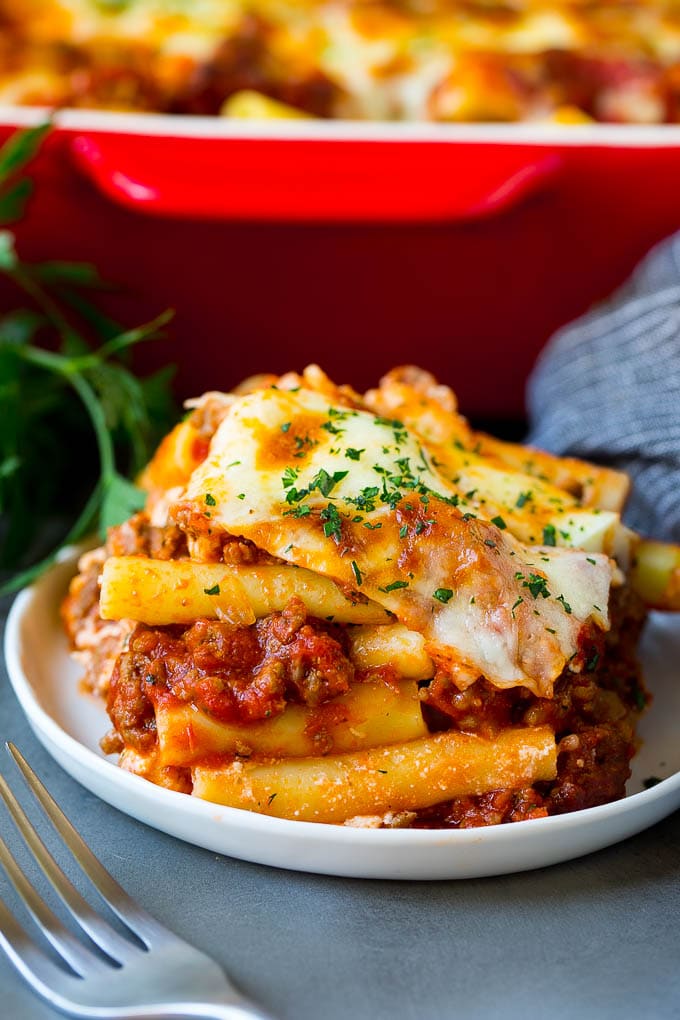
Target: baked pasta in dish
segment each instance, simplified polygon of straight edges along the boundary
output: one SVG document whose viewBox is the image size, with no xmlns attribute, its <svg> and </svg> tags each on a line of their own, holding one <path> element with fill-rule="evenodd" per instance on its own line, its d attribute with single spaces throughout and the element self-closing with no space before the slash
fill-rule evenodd
<svg viewBox="0 0 680 1020">
<path fill-rule="evenodd" d="M 675 0 L 497 0 L 219 0 L 0 0 L 0 102 L 129 110 L 270 117 L 300 115 L 377 120 L 488 121 L 541 120 L 658 123 L 680 121 L 680 8 Z"/>
<path fill-rule="evenodd" d="M 121 766 L 158 784 L 226 805 L 291 819 L 377 826 L 464 827 L 534 818 L 600 804 L 623 796 L 635 745 L 635 723 L 647 700 L 635 654 L 647 602 L 672 603 L 677 562 L 659 562 L 659 546 L 643 542 L 620 523 L 628 479 L 615 471 L 506 443 L 470 430 L 450 389 L 419 368 L 396 368 L 363 397 L 311 366 L 302 373 L 251 378 L 232 393 L 209 392 L 191 404 L 191 414 L 167 436 L 139 481 L 149 494 L 146 510 L 110 532 L 106 546 L 83 555 L 62 612 L 88 687 L 105 699 L 113 730 L 101 742 L 106 753 L 119 753 Z"/>
</svg>

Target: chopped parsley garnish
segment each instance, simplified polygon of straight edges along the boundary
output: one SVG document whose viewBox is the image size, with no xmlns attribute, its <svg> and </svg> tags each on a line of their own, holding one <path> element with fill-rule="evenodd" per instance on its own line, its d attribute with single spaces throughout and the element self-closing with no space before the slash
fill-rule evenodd
<svg viewBox="0 0 680 1020">
<path fill-rule="evenodd" d="M 281 425 L 280 428 L 283 433 L 287 433 L 291 426 L 291 422 L 290 421 Z"/>
<path fill-rule="evenodd" d="M 498 515 L 490 519 L 492 524 L 493 524 L 501 530 L 505 530 L 507 526 L 505 520 L 500 516 Z"/>
<path fill-rule="evenodd" d="M 382 522 L 375 523 L 365 522 L 363 526 L 370 530 L 376 530 L 382 528 Z"/>
<path fill-rule="evenodd" d="M 267 805 L 271 805 L 274 799 L 276 798 L 277 794 L 278 793 L 274 792 L 268 798 Z"/>
<path fill-rule="evenodd" d="M 396 419 L 390 419 L 382 417 L 376 417 L 374 420 L 374 424 L 387 426 L 394 429 L 403 429 L 405 424 L 401 421 Z"/>
<path fill-rule="evenodd" d="M 379 494 L 380 489 L 376 486 L 370 486 L 362 489 L 359 496 L 355 497 L 347 497 L 346 501 L 360 510 L 367 512 L 371 512 L 375 510 L 375 501 Z"/>
<path fill-rule="evenodd" d="M 208 493 L 205 496 L 205 503 L 209 506 L 213 506 L 213 508 L 216 504 L 216 501 L 212 494 Z"/>
<path fill-rule="evenodd" d="M 401 580 L 397 580 L 384 587 L 379 588 L 380 591 L 387 593 L 400 589 L 408 587 L 408 582 Z"/>
<path fill-rule="evenodd" d="M 361 572 L 356 562 L 357 561 L 352 560 L 351 563 L 352 569 L 358 586 L 361 586 L 363 581 L 363 577 Z"/>
<path fill-rule="evenodd" d="M 292 487 L 288 489 L 285 499 L 288 504 L 298 503 L 309 494 L 309 489 L 297 489 Z"/>
<path fill-rule="evenodd" d="M 599 652 L 594 652 L 592 656 L 586 661 L 585 667 L 588 672 L 591 672 L 595 670 L 598 664 L 600 657 Z"/>
<path fill-rule="evenodd" d="M 446 588 L 437 588 L 433 593 L 433 597 L 444 604 L 448 603 L 453 596 L 454 593 L 453 590 Z"/>
<path fill-rule="evenodd" d="M 547 598 L 551 595 L 547 586 L 547 582 L 546 578 L 530 572 L 528 579 L 524 578 L 522 574 L 516 575 L 516 577 L 523 578 L 522 587 L 527 588 L 530 592 L 534 599 L 540 597 Z"/>
<path fill-rule="evenodd" d="M 495 548 L 497 547 L 495 542 L 489 539 L 485 539 L 484 542 L 485 545 L 491 548 Z"/>
<path fill-rule="evenodd" d="M 555 526 L 550 524 L 544 526 L 543 531 L 543 545 L 555 547 L 557 534 Z"/>
<path fill-rule="evenodd" d="M 342 434 L 345 430 L 336 426 L 330 421 L 323 423 L 321 427 L 326 431 L 332 434 L 337 435 Z"/>
<path fill-rule="evenodd" d="M 318 441 L 312 439 L 307 435 L 303 436 L 297 435 L 294 438 L 297 453 L 293 454 L 295 458 L 303 458 L 308 451 L 318 445 Z"/>
<path fill-rule="evenodd" d="M 240 500 L 244 500 L 246 495 L 245 493 L 241 493 L 237 495 L 237 498 Z"/>
<path fill-rule="evenodd" d="M 299 469 L 293 467 L 287 466 L 284 471 L 281 481 L 284 488 L 290 488 L 295 482 L 299 473 Z"/>
<path fill-rule="evenodd" d="M 565 611 L 568 615 L 572 615 L 572 608 L 566 600 L 564 596 L 561 594 L 556 597 L 556 601 L 561 602 L 563 606 Z"/>
<path fill-rule="evenodd" d="M 515 506 L 520 509 L 524 507 L 528 501 L 533 498 L 533 492 L 529 490 L 519 494 L 516 501 Z"/>
<path fill-rule="evenodd" d="M 324 525 L 324 537 L 332 537 L 337 543 L 341 537 L 341 518 L 337 509 L 331 502 L 321 511 L 320 518 Z"/>
<path fill-rule="evenodd" d="M 593 565 L 596 565 L 596 560 L 591 557 L 586 557 L 586 561 Z"/>
<path fill-rule="evenodd" d="M 402 525 L 399 531 L 399 537 L 402 539 L 406 537 L 407 537 L 408 531 L 408 525 L 404 524 L 406 525 Z"/>
<path fill-rule="evenodd" d="M 220 585 L 216 583 L 213 587 L 204 589 L 204 594 L 211 596 L 218 595 L 220 594 Z"/>
<path fill-rule="evenodd" d="M 323 467 L 314 477 L 310 483 L 309 490 L 310 492 L 317 488 L 324 496 L 328 496 L 338 482 L 347 477 L 348 471 L 337 471 L 330 475 Z"/>
<path fill-rule="evenodd" d="M 311 514 L 311 507 L 307 505 L 299 505 L 284 512 L 284 516 L 291 516 L 296 518 L 300 518 L 308 516 Z"/>
<path fill-rule="evenodd" d="M 359 461 L 362 453 L 365 452 L 365 448 L 359 449 L 350 447 L 345 450 L 345 456 L 349 459 L 356 461 Z"/>
<path fill-rule="evenodd" d="M 443 496 L 442 494 L 435 492 L 431 490 L 428 490 L 432 496 L 441 502 L 451 506 L 457 507 L 459 504 L 459 497 L 456 493 L 450 496 Z M 420 490 L 422 492 L 422 486 Z"/>
<path fill-rule="evenodd" d="M 388 490 L 385 484 L 380 494 L 380 499 L 383 504 L 389 505 L 390 509 L 394 510 L 396 506 L 402 499 L 402 493 L 396 489 Z"/>
</svg>

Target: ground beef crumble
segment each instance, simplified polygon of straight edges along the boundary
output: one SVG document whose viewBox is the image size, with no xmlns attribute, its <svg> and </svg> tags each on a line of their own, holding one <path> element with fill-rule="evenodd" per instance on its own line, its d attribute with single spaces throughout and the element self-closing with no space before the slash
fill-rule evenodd
<svg viewBox="0 0 680 1020">
<path fill-rule="evenodd" d="M 256 722 L 282 713 L 289 702 L 317 706 L 347 692 L 356 673 L 347 653 L 344 629 L 308 616 L 302 600 L 293 596 L 282 613 L 273 613 L 248 627 L 236 627 L 221 621 L 198 619 L 190 628 L 136 626 L 125 651 L 121 654 L 112 677 L 107 708 L 115 729 L 123 736 L 125 743 L 143 751 L 155 743 L 153 703 L 169 698 L 190 702 L 223 722 Z"/>
</svg>

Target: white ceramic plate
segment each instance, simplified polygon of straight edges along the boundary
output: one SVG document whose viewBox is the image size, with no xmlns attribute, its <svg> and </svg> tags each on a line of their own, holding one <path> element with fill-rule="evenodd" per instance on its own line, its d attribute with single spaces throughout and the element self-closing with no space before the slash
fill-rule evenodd
<svg viewBox="0 0 680 1020">
<path fill-rule="evenodd" d="M 72 554 L 16 599 L 7 624 L 5 650 L 9 674 L 17 696 L 39 740 L 66 771 L 87 788 L 122 811 L 158 829 L 205 848 L 241 859 L 290 869 L 351 877 L 407 879 L 443 879 L 481 877 L 537 868 L 573 858 L 613 844 L 648 827 L 680 806 L 680 618 L 653 614 L 642 647 L 646 678 L 655 700 L 641 724 L 642 749 L 636 757 L 628 797 L 618 802 L 570 814 L 487 828 L 463 830 L 371 830 L 282 820 L 215 805 L 157 787 L 121 770 L 98 749 L 98 740 L 109 726 L 104 710 L 95 700 L 78 692 L 79 667 L 70 660 L 57 609 L 75 563 Z M 664 780 L 646 791 L 644 780 L 653 775 Z"/>
</svg>

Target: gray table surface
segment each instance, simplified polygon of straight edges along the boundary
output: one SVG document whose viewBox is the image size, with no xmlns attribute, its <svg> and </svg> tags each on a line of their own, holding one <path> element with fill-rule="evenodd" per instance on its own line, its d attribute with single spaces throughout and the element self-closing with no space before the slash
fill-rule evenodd
<svg viewBox="0 0 680 1020">
<path fill-rule="evenodd" d="M 238 985 L 284 1020 L 443 1020 L 534 1017 L 561 1020 L 596 1018 L 661 1020 L 680 1017 L 680 812 L 623 844 L 579 860 L 530 873 L 474 881 L 421 883 L 338 879 L 283 871 L 221 857 L 158 832 L 116 811 L 77 784 L 55 764 L 35 739 L 15 699 L 3 666 L 0 670 L 0 737 L 17 742 L 101 860 L 126 889 L 163 923 L 218 959 Z M 47 1020 L 58 1015 L 32 995 L 2 956 L 0 962 L 1 1020 Z M 0 753 L 0 771 L 14 780 L 14 768 L 3 749 Z M 1 810 L 0 831 L 16 845 L 6 813 Z M 15 905 L 4 878 L 0 875 L 0 894 Z"/>
</svg>

